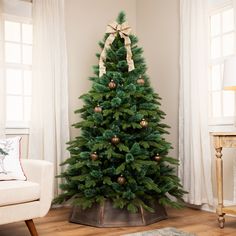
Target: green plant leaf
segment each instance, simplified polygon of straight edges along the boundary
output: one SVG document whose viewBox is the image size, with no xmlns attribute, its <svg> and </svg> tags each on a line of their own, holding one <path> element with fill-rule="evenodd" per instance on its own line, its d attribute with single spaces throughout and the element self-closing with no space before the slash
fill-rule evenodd
<svg viewBox="0 0 236 236">
<path fill-rule="evenodd" d="M 120 166 L 119 165 L 117 169 L 116 167 L 116 173 L 117 175 L 122 173 L 125 169 L 125 167 L 126 163 L 122 163 Z"/>
</svg>

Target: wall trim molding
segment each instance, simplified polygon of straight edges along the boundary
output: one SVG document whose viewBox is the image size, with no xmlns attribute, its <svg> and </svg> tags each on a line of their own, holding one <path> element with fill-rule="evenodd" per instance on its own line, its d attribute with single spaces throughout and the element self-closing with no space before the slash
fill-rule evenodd
<svg viewBox="0 0 236 236">
<path fill-rule="evenodd" d="M 216 209 L 218 201 L 217 198 L 214 198 L 214 206 L 210 206 L 209 204 L 202 204 L 201 206 L 197 205 L 193 205 L 188 203 L 185 203 L 187 207 L 197 209 L 204 211 L 210 212 L 212 213 L 216 213 Z M 233 201 L 234 200 L 224 200 L 224 204 L 225 206 L 236 205 Z M 227 215 L 232 217 L 236 217 L 236 215 L 227 214 Z"/>
</svg>

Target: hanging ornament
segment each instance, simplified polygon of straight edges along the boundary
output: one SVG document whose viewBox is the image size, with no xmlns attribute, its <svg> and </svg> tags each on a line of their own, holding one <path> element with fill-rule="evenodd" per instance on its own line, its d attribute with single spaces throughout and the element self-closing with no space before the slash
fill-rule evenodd
<svg viewBox="0 0 236 236">
<path fill-rule="evenodd" d="M 96 161 L 98 158 L 98 154 L 96 152 L 92 152 L 94 153 L 91 153 L 90 158 L 94 161 Z"/>
<path fill-rule="evenodd" d="M 124 178 L 122 175 L 117 178 L 117 182 L 121 185 L 124 185 L 126 182 L 125 176 Z"/>
<path fill-rule="evenodd" d="M 144 85 L 145 84 L 145 80 L 143 78 L 139 78 L 137 81 L 138 84 L 140 85 Z"/>
<path fill-rule="evenodd" d="M 111 80 L 108 85 L 109 88 L 112 89 L 116 88 L 116 82 L 115 84 L 114 80 Z"/>
<path fill-rule="evenodd" d="M 116 134 L 113 138 L 112 136 L 111 142 L 114 144 L 118 144 L 120 141 L 119 137 L 117 137 Z"/>
<path fill-rule="evenodd" d="M 157 153 L 155 157 L 154 155 L 154 160 L 158 162 L 159 161 L 161 160 L 161 156 L 158 154 Z"/>
<path fill-rule="evenodd" d="M 148 121 L 147 121 L 144 119 L 143 118 L 140 122 L 140 126 L 141 124 L 142 128 L 146 128 L 148 125 Z"/>
<path fill-rule="evenodd" d="M 94 108 L 94 112 L 101 113 L 102 112 L 102 108 L 98 105 Z"/>
</svg>

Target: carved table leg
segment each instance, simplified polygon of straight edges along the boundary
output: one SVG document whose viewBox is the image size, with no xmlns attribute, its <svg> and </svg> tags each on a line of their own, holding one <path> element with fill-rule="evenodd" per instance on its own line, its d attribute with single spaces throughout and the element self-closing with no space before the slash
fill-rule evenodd
<svg viewBox="0 0 236 236">
<path fill-rule="evenodd" d="M 225 219 L 224 216 L 226 214 L 221 214 L 223 215 L 219 215 L 218 220 L 219 226 L 220 228 L 224 228 Z"/>
<path fill-rule="evenodd" d="M 223 228 L 224 226 L 225 218 L 224 220 L 224 215 L 226 215 L 222 212 L 223 204 L 223 166 L 222 155 L 221 150 L 222 152 L 222 147 L 217 147 L 216 150 L 216 168 L 217 186 L 218 203 L 217 212 L 218 216 L 218 220 L 220 228 Z"/>
</svg>

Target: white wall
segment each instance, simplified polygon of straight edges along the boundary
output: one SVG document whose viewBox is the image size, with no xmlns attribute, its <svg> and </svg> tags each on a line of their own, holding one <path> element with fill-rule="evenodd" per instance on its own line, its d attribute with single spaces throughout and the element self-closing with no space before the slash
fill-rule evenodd
<svg viewBox="0 0 236 236">
<path fill-rule="evenodd" d="M 79 120 L 79 116 L 74 114 L 74 111 L 82 106 L 82 101 L 77 98 L 89 90 L 91 85 L 88 77 L 93 75 L 92 66 L 98 63 L 95 53 L 101 52 L 97 42 L 103 38 L 107 24 L 115 20 L 118 14 L 121 10 L 125 11 L 130 25 L 140 40 L 139 46 L 143 47 L 148 68 L 147 72 L 151 79 L 152 85 L 163 99 L 161 109 L 168 114 L 164 122 L 171 125 L 170 135 L 166 138 L 173 144 L 174 150 L 170 153 L 177 158 L 178 142 L 178 92 L 179 74 L 178 67 L 179 33 L 179 15 L 178 4 L 179 0 L 88 0 L 65 0 L 65 21 L 68 56 L 69 76 L 69 111 L 70 125 Z M 26 157 L 27 147 L 27 136 L 23 136 L 23 156 Z M 79 131 L 71 127 L 71 139 L 78 135 Z"/>
<path fill-rule="evenodd" d="M 152 85 L 163 99 L 162 104 L 162 110 L 168 114 L 164 122 L 171 126 L 170 135 L 166 138 L 173 144 L 174 150 L 170 153 L 177 158 L 178 148 L 178 97 L 179 75 L 178 67 L 179 43 L 179 0 L 128 0 L 89 0 L 85 1 L 81 0 L 66 0 L 66 28 L 68 51 L 69 77 L 69 83 L 70 123 L 72 124 L 78 121 L 79 116 L 74 114 L 74 110 L 82 106 L 82 102 L 77 99 L 80 95 L 88 91 L 91 85 L 87 78 L 92 75 L 92 65 L 98 64 L 94 53 L 101 51 L 96 43 L 103 38 L 106 26 L 110 22 L 116 19 L 117 14 L 121 10 L 125 11 L 130 25 L 137 34 L 140 40 L 139 44 L 144 50 L 144 56 L 147 62 L 148 70 L 147 72 L 151 79 Z M 78 131 L 71 127 L 71 137 L 78 135 Z"/>
<path fill-rule="evenodd" d="M 171 126 L 170 135 L 166 137 L 173 145 L 174 149 L 171 153 L 173 157 L 178 157 L 178 112 L 179 80 L 179 32 L 180 28 L 179 21 L 179 0 L 137 0 L 137 34 L 140 40 L 140 45 L 143 46 L 144 52 L 148 67 L 148 73 L 150 76 L 152 84 L 163 99 L 162 102 L 162 109 L 167 114 L 165 122 Z M 235 149 L 223 149 L 224 168 L 224 200 L 233 201 L 233 164 L 236 151 Z M 211 141 L 212 149 L 212 159 L 213 163 L 212 170 L 213 187 L 214 191 L 214 197 L 217 198 L 216 188 L 215 165 L 215 151 Z"/>
<path fill-rule="evenodd" d="M 167 137 L 167 140 L 171 142 L 174 148 L 170 154 L 177 159 L 178 155 L 178 105 L 179 83 L 179 0 L 137 0 L 137 34 L 140 40 L 140 44 L 144 50 L 144 56 L 146 60 L 148 68 L 147 72 L 151 79 L 151 83 L 155 90 L 162 98 L 162 105 L 161 109 L 167 114 L 166 118 L 164 122 L 171 126 L 170 133 Z"/>
<path fill-rule="evenodd" d="M 122 10 L 126 11 L 128 21 L 135 33 L 136 27 L 136 0 L 85 0 L 66 0 L 65 3 L 66 25 L 66 34 L 68 53 L 69 77 L 69 102 L 70 106 L 69 109 L 70 125 L 78 121 L 79 116 L 74 114 L 74 111 L 82 106 L 82 102 L 76 98 L 89 90 L 91 85 L 87 78 L 93 75 L 92 66 L 98 64 L 98 60 L 94 54 L 101 51 L 97 43 L 103 39 L 107 24 L 115 20 L 119 12 Z M 71 136 L 72 138 L 78 135 L 78 130 L 71 128 Z"/>
<path fill-rule="evenodd" d="M 103 38 L 107 23 L 115 20 L 117 15 L 120 10 L 124 10 L 127 15 L 128 21 L 139 38 L 139 46 L 143 47 L 148 69 L 147 73 L 150 77 L 152 85 L 162 98 L 162 109 L 167 115 L 164 122 L 171 126 L 170 133 L 167 138 L 173 145 L 174 149 L 170 153 L 173 157 L 178 158 L 178 106 L 179 82 L 179 0 L 89 0 L 85 1 L 81 0 L 66 0 L 66 30 L 68 50 L 69 70 L 69 84 L 70 124 L 77 122 L 79 118 L 73 111 L 82 106 L 82 102 L 76 98 L 89 90 L 91 85 L 87 78 L 92 75 L 92 65 L 97 64 L 97 59 L 94 54 L 100 50 L 96 43 Z M 235 156 L 235 150 L 224 150 L 225 157 L 224 162 L 225 179 L 224 177 L 225 199 L 232 200 L 233 194 L 233 172 L 232 157 Z M 213 168 L 213 181 L 215 196 L 216 197 L 215 175 L 214 164 L 214 151 L 212 148 Z M 78 136 L 78 131 L 71 127 L 71 138 Z"/>
<path fill-rule="evenodd" d="M 167 116 L 164 122 L 171 126 L 170 133 L 166 139 L 172 143 L 174 148 L 171 152 L 172 157 L 177 158 L 178 148 L 178 97 L 179 75 L 178 66 L 179 44 L 179 0 L 128 0 L 89 0 L 85 1 L 81 0 L 65 0 L 66 30 L 66 34 L 68 55 L 69 75 L 69 111 L 70 125 L 79 120 L 79 116 L 74 114 L 74 111 L 82 106 L 82 101 L 77 98 L 89 90 L 91 85 L 88 77 L 93 75 L 92 66 L 98 63 L 95 53 L 99 52 L 100 49 L 97 43 L 103 38 L 107 23 L 114 21 L 121 10 L 125 11 L 130 25 L 140 40 L 139 46 L 143 47 L 148 69 L 147 73 L 150 77 L 152 85 L 162 98 L 162 105 L 161 109 L 166 112 Z M 26 134 L 23 138 L 23 143 L 22 147 L 23 157 L 27 157 L 28 138 Z M 78 135 L 79 131 L 71 127 L 71 139 Z"/>
</svg>

